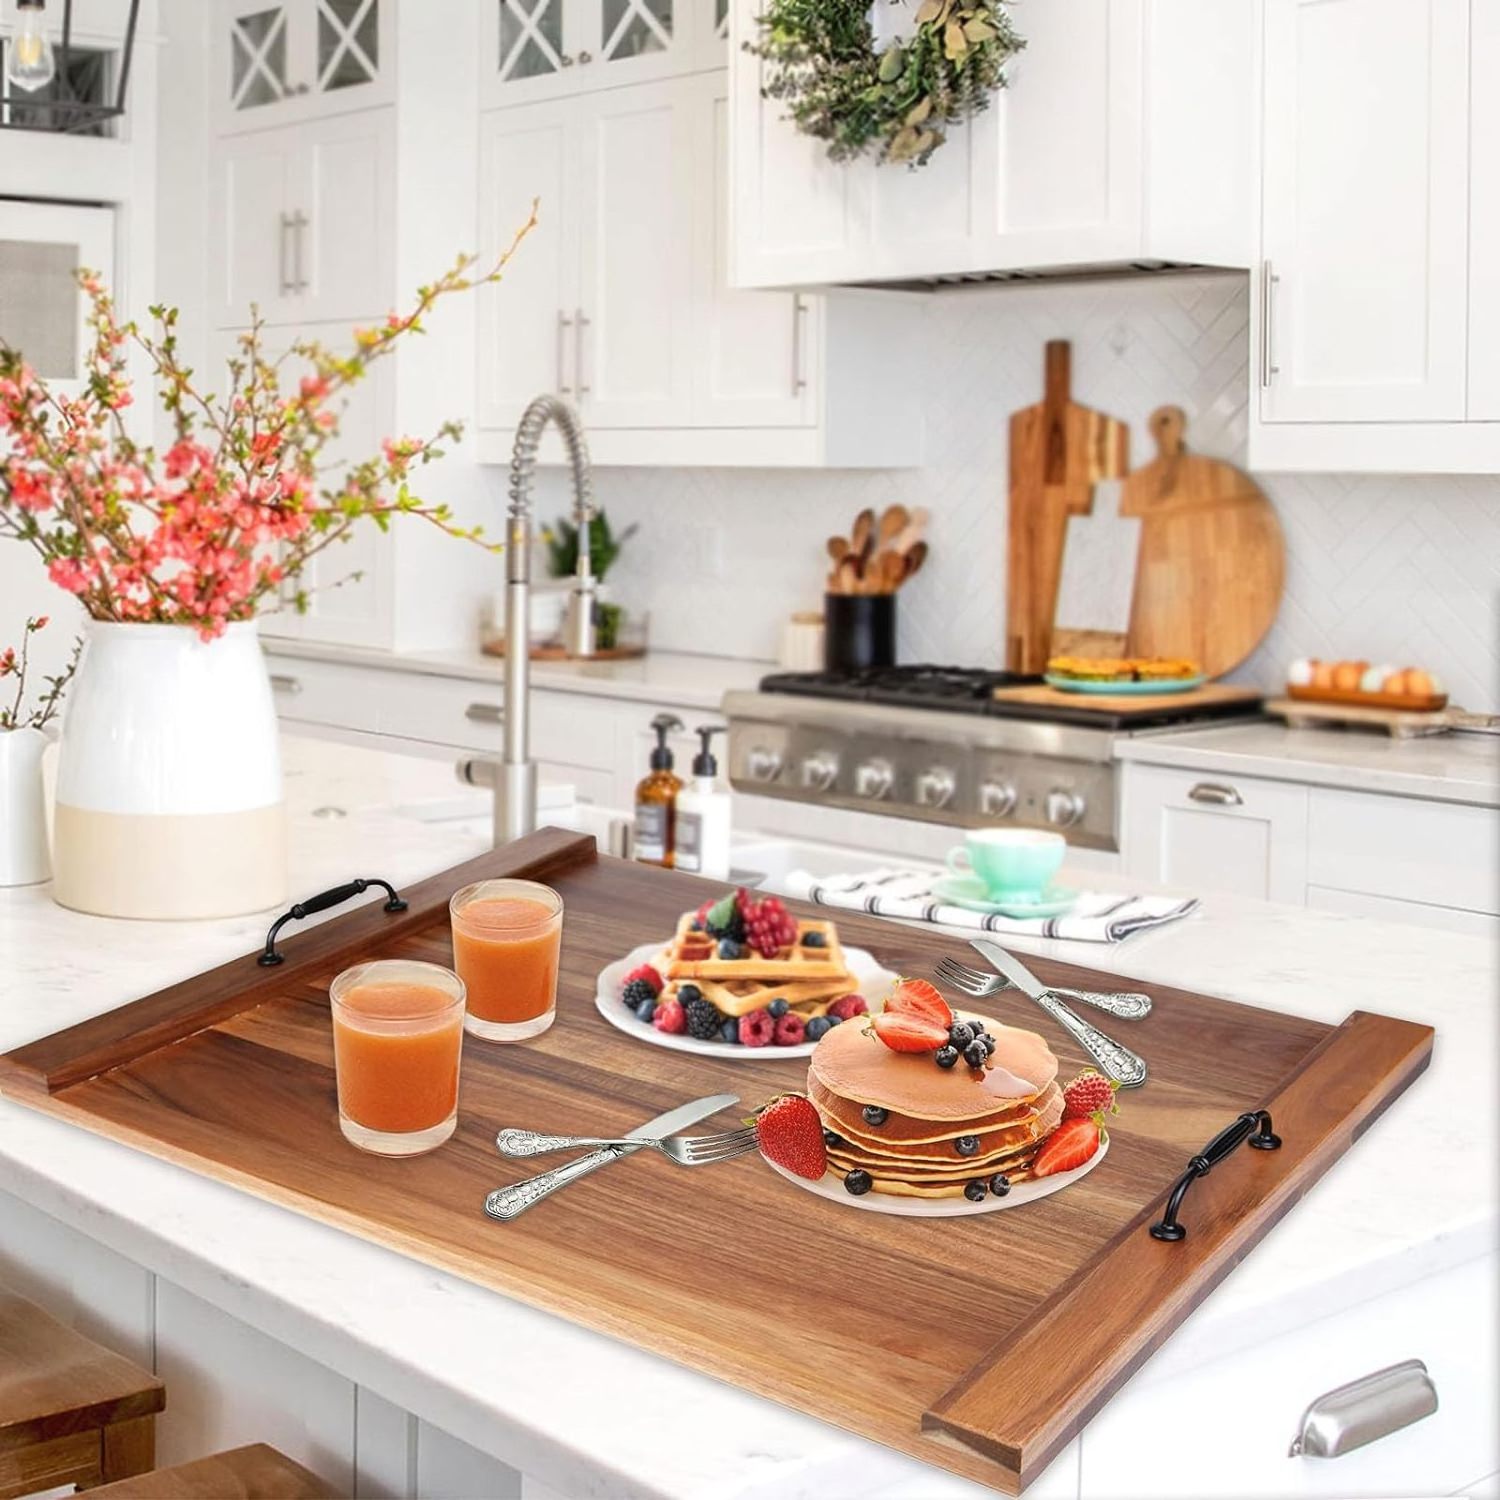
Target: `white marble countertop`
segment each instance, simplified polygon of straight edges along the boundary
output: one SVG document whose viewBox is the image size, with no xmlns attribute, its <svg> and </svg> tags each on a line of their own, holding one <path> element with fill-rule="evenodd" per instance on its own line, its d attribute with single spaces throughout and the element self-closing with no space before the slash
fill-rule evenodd
<svg viewBox="0 0 1500 1500">
<path fill-rule="evenodd" d="M 777 669 L 775 662 L 717 657 L 666 651 L 649 651 L 643 658 L 615 661 L 534 661 L 531 665 L 531 682 L 536 689 L 629 699 L 656 704 L 718 710 L 725 691 L 755 688 L 763 676 Z M 503 679 L 504 661 L 472 647 L 434 651 L 398 652 L 266 638 L 262 644 L 270 655 L 495 683 Z"/>
<path fill-rule="evenodd" d="M 1116 758 L 1126 761 L 1496 807 L 1500 805 L 1500 738 L 1484 734 L 1454 733 L 1404 740 L 1357 729 L 1299 728 L 1269 721 L 1123 738 L 1116 745 Z"/>
<path fill-rule="evenodd" d="M 942 1499 L 988 1493 L 821 1423 L 3 1099 L 0 1103 L 0 1187 L 564 1494 L 721 1500 L 837 1500 L 858 1495 Z M 1433 1064 L 1134 1378 L 1138 1388 L 1493 1249 L 1497 1241 L 1496 966 L 1490 944 L 1478 939 L 1210 895 L 1197 916 L 1113 947 L 1045 942 L 1016 944 L 1146 981 L 1186 986 L 1335 1023 L 1355 1008 L 1377 1009 L 1437 1026 Z M 54 907 L 45 888 L 0 891 L 0 1048 L 8 1049 L 249 950 L 263 938 L 265 917 L 195 924 L 136 924 L 83 917 Z M 454 796 L 446 766 L 305 740 L 286 740 L 294 889 L 315 890 L 360 870 L 408 883 L 473 855 L 488 843 L 483 820 L 420 823 L 410 810 Z M 1069 1492 L 1072 1448 L 1031 1489 L 1033 1498 Z M 1116 880 L 1088 871 L 1090 885 Z"/>
</svg>

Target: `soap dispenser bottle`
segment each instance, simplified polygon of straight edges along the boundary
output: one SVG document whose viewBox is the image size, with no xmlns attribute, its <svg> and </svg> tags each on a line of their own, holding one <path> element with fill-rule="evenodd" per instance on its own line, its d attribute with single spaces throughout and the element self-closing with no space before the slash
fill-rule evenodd
<svg viewBox="0 0 1500 1500">
<path fill-rule="evenodd" d="M 692 763 L 693 781 L 678 794 L 676 806 L 675 868 L 716 879 L 727 879 L 730 865 L 731 798 L 729 793 L 717 785 L 717 764 L 711 748 L 712 736 L 721 731 L 722 726 L 708 725 L 696 728 L 702 746 Z"/>
<path fill-rule="evenodd" d="M 674 772 L 674 756 L 666 738 L 671 731 L 683 731 L 685 726 L 674 714 L 659 714 L 650 722 L 658 740 L 650 755 L 650 772 L 637 785 L 635 795 L 634 854 L 636 861 L 672 869 L 674 861 L 677 798 L 683 787 L 682 780 Z"/>
</svg>

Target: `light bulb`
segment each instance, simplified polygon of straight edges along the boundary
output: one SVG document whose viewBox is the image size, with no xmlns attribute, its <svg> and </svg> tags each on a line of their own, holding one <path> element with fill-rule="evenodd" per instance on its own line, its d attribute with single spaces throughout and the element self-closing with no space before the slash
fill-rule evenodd
<svg viewBox="0 0 1500 1500">
<path fill-rule="evenodd" d="M 13 86 L 29 92 L 45 87 L 55 76 L 54 51 L 43 26 L 44 0 L 17 0 L 18 23 L 7 52 L 6 76 Z"/>
</svg>

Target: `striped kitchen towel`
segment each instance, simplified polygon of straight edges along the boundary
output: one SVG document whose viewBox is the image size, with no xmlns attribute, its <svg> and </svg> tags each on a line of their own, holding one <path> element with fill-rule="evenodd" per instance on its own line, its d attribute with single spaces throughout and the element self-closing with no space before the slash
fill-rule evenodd
<svg viewBox="0 0 1500 1500">
<path fill-rule="evenodd" d="M 1136 895 L 1080 890 L 1073 908 L 1064 914 L 1042 918 L 1022 918 L 978 912 L 942 903 L 932 896 L 932 884 L 943 876 L 943 871 L 879 869 L 858 874 L 816 878 L 807 871 L 791 872 L 785 883 L 788 894 L 817 904 L 889 917 L 924 921 L 975 931 L 1104 943 L 1120 942 L 1137 932 L 1181 919 L 1198 909 L 1198 899 Z"/>
</svg>

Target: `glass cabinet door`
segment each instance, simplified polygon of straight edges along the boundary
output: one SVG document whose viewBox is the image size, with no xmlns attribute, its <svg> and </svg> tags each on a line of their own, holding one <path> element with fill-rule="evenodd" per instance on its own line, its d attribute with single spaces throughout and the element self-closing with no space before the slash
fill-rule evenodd
<svg viewBox="0 0 1500 1500">
<path fill-rule="evenodd" d="M 227 36 L 229 60 L 229 109 L 240 115 L 284 102 L 299 87 L 292 79 L 293 50 L 289 6 L 285 4 L 245 5 L 229 7 L 224 20 Z"/>
<path fill-rule="evenodd" d="M 589 0 L 490 0 L 486 8 L 485 73 L 487 102 L 493 105 L 522 103 L 573 92 L 577 86 L 577 65 L 581 48 L 579 10 Z"/>
<path fill-rule="evenodd" d="M 382 64 L 380 40 L 381 0 L 317 0 L 316 29 L 316 78 L 319 91 L 325 93 L 372 84 L 378 81 Z"/>
</svg>

